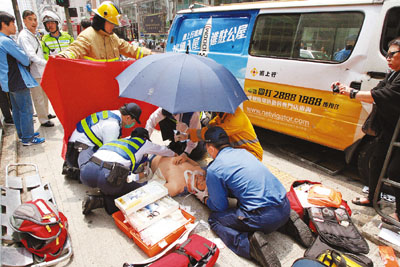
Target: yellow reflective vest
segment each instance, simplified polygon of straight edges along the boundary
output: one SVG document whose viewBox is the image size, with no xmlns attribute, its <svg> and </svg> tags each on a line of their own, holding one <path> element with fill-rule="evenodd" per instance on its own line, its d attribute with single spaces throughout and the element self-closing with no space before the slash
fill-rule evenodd
<svg viewBox="0 0 400 267">
<path fill-rule="evenodd" d="M 107 62 L 119 60 L 121 54 L 130 58 L 139 59 L 147 55 L 151 54 L 151 50 L 133 45 L 124 40 L 119 38 L 115 33 L 109 34 L 102 30 L 96 31 L 93 27 L 89 27 L 79 34 L 77 38 L 67 49 L 60 53 L 63 57 L 74 59 L 86 59 L 94 61 L 100 61 Z"/>
<path fill-rule="evenodd" d="M 65 32 L 60 32 L 60 36 L 57 38 L 53 37 L 49 34 L 44 35 L 42 38 L 42 47 L 44 56 L 47 61 L 49 59 L 49 55 L 54 55 L 66 49 L 74 40 L 72 36 Z"/>
<path fill-rule="evenodd" d="M 263 156 L 263 150 L 252 125 L 249 119 L 240 107 L 238 107 L 234 114 L 227 113 L 223 113 L 222 118 L 218 115 L 208 124 L 211 126 L 217 126 L 223 128 L 226 132 L 229 138 L 231 146 L 235 148 L 241 148 L 245 149 L 251 153 L 255 156 L 261 161 Z M 204 127 L 200 130 L 190 129 L 188 131 L 190 138 L 193 142 L 197 142 L 203 140 L 205 133 L 208 129 L 208 127 Z"/>
</svg>

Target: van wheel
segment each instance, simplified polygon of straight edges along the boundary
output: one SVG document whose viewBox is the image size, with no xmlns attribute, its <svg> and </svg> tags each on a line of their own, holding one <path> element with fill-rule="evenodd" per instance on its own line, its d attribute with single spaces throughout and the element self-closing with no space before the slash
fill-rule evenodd
<svg viewBox="0 0 400 267">
<path fill-rule="evenodd" d="M 371 158 L 373 152 L 376 148 L 377 143 L 374 138 L 370 140 L 368 140 L 362 144 L 359 150 L 358 156 L 357 159 L 357 165 L 359 174 L 362 182 L 366 185 L 368 185 L 370 164 Z"/>
</svg>

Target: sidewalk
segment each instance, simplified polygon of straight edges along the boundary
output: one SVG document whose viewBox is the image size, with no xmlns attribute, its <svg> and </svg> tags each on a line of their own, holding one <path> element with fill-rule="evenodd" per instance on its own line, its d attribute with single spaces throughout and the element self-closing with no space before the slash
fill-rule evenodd
<svg viewBox="0 0 400 267">
<path fill-rule="evenodd" d="M 2 151 L 0 155 L 0 182 L 4 185 L 5 168 L 7 164 L 15 162 L 37 164 L 43 182 L 49 182 L 51 186 L 59 208 L 65 214 L 69 221 L 69 231 L 72 241 L 74 255 L 69 262 L 61 263 L 56 266 L 121 266 L 125 262 L 129 263 L 146 259 L 147 257 L 134 242 L 122 233 L 116 226 L 111 216 L 107 215 L 105 211 L 100 209 L 87 216 L 83 216 L 81 212 L 81 204 L 86 192 L 89 188 L 77 182 L 65 179 L 61 172 L 63 161 L 61 154 L 63 131 L 61 124 L 55 118 L 54 122 L 56 126 L 51 128 L 39 128 L 42 137 L 47 138 L 44 144 L 27 147 L 23 147 L 17 140 L 14 127 L 8 126 L 3 134 Z M 293 181 L 301 179 L 307 179 L 321 182 L 342 192 L 343 198 L 348 201 L 361 192 L 361 184 L 345 177 L 334 177 L 305 168 L 285 160 L 265 151 L 263 161 L 280 180 L 288 191 Z M 279 233 L 272 233 L 269 237 L 281 262 L 282 266 L 291 266 L 295 259 L 302 257 L 305 249 L 290 238 Z M 198 221 L 203 221 L 194 231 L 212 240 L 216 240 L 215 234 L 208 229 L 207 219 L 209 213 L 208 209 L 193 196 L 174 198 L 184 206 L 189 206 Z M 216 266 L 257 266 L 252 262 L 237 256 L 226 247 L 220 249 L 220 255 Z M 352 219 L 357 225 L 361 226 L 373 219 L 376 213 L 372 208 L 359 207 L 349 204 L 353 211 Z M 384 266 L 380 258 L 378 248 L 375 244 L 368 240 L 370 251 L 368 255 L 376 266 Z M 162 143 L 159 131 L 152 134 L 153 142 Z M 35 130 L 40 125 L 36 121 Z M 371 228 L 364 231 L 370 232 Z"/>
</svg>

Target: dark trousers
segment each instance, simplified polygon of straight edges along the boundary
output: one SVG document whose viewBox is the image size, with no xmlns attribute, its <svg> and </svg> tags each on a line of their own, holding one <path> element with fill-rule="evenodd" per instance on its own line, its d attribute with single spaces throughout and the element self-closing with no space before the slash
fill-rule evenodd
<svg viewBox="0 0 400 267">
<path fill-rule="evenodd" d="M 369 176 L 369 192 L 368 199 L 372 202 L 379 178 L 390 143 L 392 137 L 387 135 L 383 135 L 378 137 L 377 144 L 376 148 L 372 155 L 371 160 Z M 392 154 L 385 177 L 398 182 L 400 181 L 400 150 L 394 146 Z M 400 216 L 400 189 L 393 187 L 393 192 L 396 198 L 396 213 Z"/>
<path fill-rule="evenodd" d="M 80 171 L 80 176 L 82 183 L 90 187 L 99 188 L 104 198 L 104 203 L 106 212 L 110 215 L 119 209 L 115 206 L 114 199 L 115 199 L 128 193 L 140 187 L 141 185 L 137 183 L 133 182 L 129 183 L 125 183 L 120 186 L 113 186 L 109 184 L 106 180 L 110 172 L 110 170 L 90 161 L 88 161 L 81 166 Z"/>
<path fill-rule="evenodd" d="M 239 208 L 234 208 L 219 212 L 212 212 L 208 220 L 212 230 L 221 238 L 225 245 L 238 255 L 246 258 L 251 259 L 250 252 L 249 234 L 259 231 L 266 233 L 270 233 L 278 229 L 286 223 L 290 214 L 290 204 L 286 196 L 285 199 L 280 205 L 260 208 L 249 212 Z"/>
<path fill-rule="evenodd" d="M 2 113 L 6 121 L 12 120 L 11 108 L 11 104 L 10 99 L 8 93 L 5 92 L 0 89 L 0 108 Z"/>
</svg>

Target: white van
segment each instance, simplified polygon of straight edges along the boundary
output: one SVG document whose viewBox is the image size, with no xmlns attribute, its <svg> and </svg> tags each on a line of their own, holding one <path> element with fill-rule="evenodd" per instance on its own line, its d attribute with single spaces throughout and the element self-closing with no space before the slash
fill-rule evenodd
<svg viewBox="0 0 400 267">
<path fill-rule="evenodd" d="M 400 35 L 400 0 L 312 0 L 310 1 L 280 1 L 244 3 L 184 10 L 177 14 L 170 29 L 166 52 L 185 52 L 188 48 L 190 53 L 208 56 L 227 67 L 235 76 L 243 87 L 250 101 L 245 101 L 243 105 L 244 110 L 254 125 L 297 137 L 346 152 L 346 161 L 350 162 L 354 155 L 358 155 L 359 170 L 366 172 L 373 143 L 370 137 L 364 136 L 361 127 L 372 106 L 340 95 L 334 95 L 330 87 L 332 82 L 339 81 L 361 90 L 370 90 L 384 77 L 388 70 L 386 59 L 387 45 L 389 41 Z"/>
</svg>

